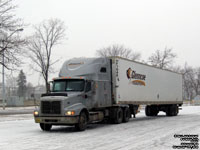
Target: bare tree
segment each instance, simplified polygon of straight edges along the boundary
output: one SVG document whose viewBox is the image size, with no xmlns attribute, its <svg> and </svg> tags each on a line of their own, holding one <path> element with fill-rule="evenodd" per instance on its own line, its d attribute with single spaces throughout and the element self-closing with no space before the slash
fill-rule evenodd
<svg viewBox="0 0 200 150">
<path fill-rule="evenodd" d="M 33 97 L 34 95 L 35 89 L 33 85 L 29 82 L 28 82 L 26 86 L 27 87 L 26 94 L 27 99 L 29 100 L 33 98 L 35 97 Z"/>
<path fill-rule="evenodd" d="M 139 60 L 141 56 L 142 55 L 138 52 L 133 52 L 132 49 L 128 48 L 126 48 L 122 45 L 114 44 L 116 45 L 107 46 L 109 47 L 102 48 L 96 51 L 97 56 L 103 57 L 116 56 L 117 56 L 133 60 Z"/>
<path fill-rule="evenodd" d="M 169 68 L 173 63 L 174 59 L 176 58 L 176 54 L 172 52 L 172 49 L 165 48 L 165 50 L 163 51 L 158 50 L 154 53 L 148 58 L 148 62 L 152 65 L 163 69 L 167 69 L 165 68 L 169 69 Z"/>
<path fill-rule="evenodd" d="M 44 21 L 40 24 L 39 25 L 34 27 L 35 31 L 34 35 L 30 38 L 30 40 L 28 44 L 28 48 L 30 52 L 28 56 L 32 61 L 31 67 L 36 71 L 40 73 L 44 79 L 45 81 L 46 87 L 46 91 L 48 86 L 48 82 L 49 72 L 50 74 L 53 70 L 52 65 L 56 63 L 58 61 L 52 61 L 51 55 L 52 57 L 52 51 L 54 47 L 58 44 L 60 44 L 61 40 L 65 37 L 65 29 L 64 24 L 61 20 L 57 19 L 49 19 L 51 20 Z"/>
<path fill-rule="evenodd" d="M 20 37 L 19 31 L 22 31 L 24 26 L 21 20 L 15 16 L 14 12 L 17 6 L 13 5 L 13 0 L 0 0 L 0 57 L 0 64 L 9 69 L 13 68 L 12 66 L 19 65 L 21 61 L 20 61 L 19 57 L 22 51 L 21 50 L 22 46 L 24 46 L 25 42 L 25 40 Z"/>
<path fill-rule="evenodd" d="M 18 91 L 18 96 L 21 97 L 25 97 L 27 88 L 26 85 L 27 82 L 25 72 L 24 74 L 23 70 L 20 70 L 20 72 L 18 76 L 17 82 L 18 86 L 18 90 L 17 93 Z"/>
<path fill-rule="evenodd" d="M 186 65 L 188 64 L 186 62 L 185 65 L 183 69 L 182 68 L 181 72 L 183 75 L 184 91 L 184 98 L 187 99 L 192 100 L 195 96 L 200 94 L 200 68 L 194 68 L 190 66 Z"/>
<path fill-rule="evenodd" d="M 189 79 L 193 88 L 195 95 L 195 96 L 200 94 L 200 68 L 194 68 L 189 74 Z"/>
<path fill-rule="evenodd" d="M 8 97 L 13 96 L 17 96 L 17 78 L 15 77 L 11 74 L 7 75 L 6 76 L 7 80 L 6 81 L 6 87 L 7 95 Z"/>
<path fill-rule="evenodd" d="M 184 94 L 184 99 L 186 99 L 190 100 L 194 97 L 195 93 L 194 94 L 193 84 L 191 78 L 193 78 L 193 68 L 188 66 L 186 62 L 185 65 L 183 69 L 182 68 L 181 72 L 183 75 L 183 84 L 184 88 L 183 86 Z"/>
</svg>

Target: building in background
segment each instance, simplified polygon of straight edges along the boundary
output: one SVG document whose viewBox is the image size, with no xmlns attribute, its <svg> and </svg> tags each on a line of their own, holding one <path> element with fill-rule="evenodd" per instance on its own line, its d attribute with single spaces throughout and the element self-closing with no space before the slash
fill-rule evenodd
<svg viewBox="0 0 200 150">
<path fill-rule="evenodd" d="M 25 101 L 29 101 L 38 100 L 40 99 L 41 95 L 42 94 L 46 92 L 45 86 L 43 85 L 32 86 L 32 84 L 28 83 L 27 85 L 27 89 L 24 97 L 19 97 L 17 92 L 18 88 L 17 86 L 7 86 L 6 84 L 5 93 L 6 91 L 5 96 L 5 100 L 6 106 L 23 106 Z M 4 105 L 3 104 L 2 95 L 2 83 L 0 83 L 0 106 Z"/>
<path fill-rule="evenodd" d="M 200 95 L 197 95 L 194 99 L 194 105 L 200 105 Z"/>
</svg>

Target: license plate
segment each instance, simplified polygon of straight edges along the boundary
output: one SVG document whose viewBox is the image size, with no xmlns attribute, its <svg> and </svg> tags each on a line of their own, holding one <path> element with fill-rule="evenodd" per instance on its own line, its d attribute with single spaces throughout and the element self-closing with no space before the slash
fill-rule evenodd
<svg viewBox="0 0 200 150">
<path fill-rule="evenodd" d="M 35 121 L 36 123 L 40 123 L 42 121 L 38 118 L 36 118 Z"/>
</svg>

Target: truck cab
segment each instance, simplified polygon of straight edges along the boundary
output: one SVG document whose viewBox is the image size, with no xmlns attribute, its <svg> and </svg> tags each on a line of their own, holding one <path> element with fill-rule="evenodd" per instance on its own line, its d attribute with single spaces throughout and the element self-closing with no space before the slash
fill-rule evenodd
<svg viewBox="0 0 200 150">
<path fill-rule="evenodd" d="M 34 113 L 35 121 L 36 123 L 40 123 L 41 130 L 50 130 L 52 125 L 74 125 L 79 130 L 83 130 L 86 128 L 84 124 L 94 121 L 102 120 L 104 116 L 103 111 L 96 111 L 96 109 L 104 108 L 112 105 L 111 92 L 111 79 L 110 60 L 106 58 L 93 59 L 93 58 L 87 59 L 84 58 L 80 59 L 73 59 L 65 62 L 62 67 L 59 74 L 59 78 L 54 78 L 51 84 L 50 92 L 42 94 L 39 107 Z"/>
</svg>

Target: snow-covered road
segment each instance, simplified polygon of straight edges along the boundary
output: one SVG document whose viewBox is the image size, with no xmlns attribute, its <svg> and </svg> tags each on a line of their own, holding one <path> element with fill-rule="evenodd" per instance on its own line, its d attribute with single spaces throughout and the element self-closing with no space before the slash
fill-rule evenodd
<svg viewBox="0 0 200 150">
<path fill-rule="evenodd" d="M 144 149 L 153 150 L 168 150 L 173 149 L 172 146 L 175 145 L 180 145 L 180 139 L 174 137 L 175 134 L 190 134 L 194 134 L 200 136 L 200 106 L 185 106 L 178 116 L 174 117 L 166 117 L 164 113 L 159 113 L 159 117 L 145 117 L 143 110 L 137 115 L 135 119 L 131 119 L 128 123 L 118 124 L 119 125 L 109 124 L 93 124 L 89 125 L 86 131 L 82 132 L 75 132 L 73 127 L 57 126 L 53 126 L 52 131 L 50 132 L 45 132 L 41 131 L 38 124 L 35 124 L 32 115 L 28 114 L 0 116 L 0 150 L 25 150 L 23 149 L 31 150 L 55 150 L 53 149 L 62 150 L 114 150 L 118 149 L 127 150 L 140 150 Z"/>
</svg>

